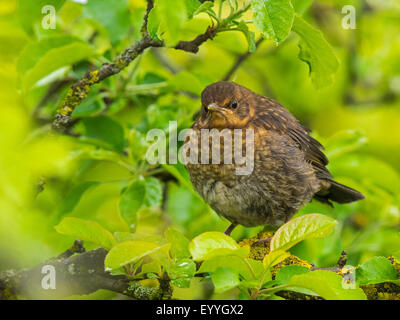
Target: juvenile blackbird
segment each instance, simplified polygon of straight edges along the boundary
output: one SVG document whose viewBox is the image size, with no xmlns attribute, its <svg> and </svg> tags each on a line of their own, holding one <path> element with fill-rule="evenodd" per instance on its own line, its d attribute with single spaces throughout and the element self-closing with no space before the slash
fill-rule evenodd
<svg viewBox="0 0 400 320">
<path fill-rule="evenodd" d="M 226 230 L 227 235 L 238 224 L 248 227 L 262 225 L 277 226 L 289 220 L 299 209 L 312 200 L 312 198 L 331 205 L 331 201 L 346 203 L 364 199 L 360 192 L 334 181 L 327 168 L 328 160 L 322 151 L 324 147 L 308 134 L 309 130 L 302 126 L 287 109 L 272 99 L 259 95 L 244 87 L 233 82 L 217 82 L 206 87 L 201 95 L 202 105 L 200 116 L 192 127 L 194 133 L 201 137 L 202 129 L 218 129 L 211 132 L 208 142 L 211 147 L 211 136 L 223 130 L 246 129 L 254 130 L 254 166 L 251 173 L 239 175 L 236 170 L 241 165 L 234 161 L 230 164 L 224 163 L 222 158 L 221 163 L 213 164 L 211 160 L 212 151 L 209 152 L 209 164 L 202 164 L 200 160 L 205 145 L 200 146 L 200 137 L 197 144 L 196 157 L 200 163 L 187 163 L 186 166 L 195 189 L 216 212 L 229 220 L 233 224 Z M 220 143 L 222 153 L 223 143 Z"/>
</svg>

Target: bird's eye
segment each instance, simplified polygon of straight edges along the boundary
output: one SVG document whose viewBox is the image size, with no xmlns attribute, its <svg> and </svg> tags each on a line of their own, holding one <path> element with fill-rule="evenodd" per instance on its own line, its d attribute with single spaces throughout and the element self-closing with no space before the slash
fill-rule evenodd
<svg viewBox="0 0 400 320">
<path fill-rule="evenodd" d="M 233 101 L 231 104 L 231 107 L 234 109 L 236 109 L 238 105 L 237 101 Z"/>
</svg>

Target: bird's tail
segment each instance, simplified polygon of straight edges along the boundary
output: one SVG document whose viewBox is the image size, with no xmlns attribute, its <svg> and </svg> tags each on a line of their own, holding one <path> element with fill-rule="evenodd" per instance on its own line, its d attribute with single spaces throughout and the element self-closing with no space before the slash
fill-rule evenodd
<svg viewBox="0 0 400 320">
<path fill-rule="evenodd" d="M 338 203 L 347 203 L 361 200 L 366 198 L 365 196 L 359 192 L 351 188 L 329 179 L 330 185 L 329 189 L 322 194 L 316 194 L 315 197 L 319 201 L 331 204 L 329 200 L 334 201 Z"/>
</svg>

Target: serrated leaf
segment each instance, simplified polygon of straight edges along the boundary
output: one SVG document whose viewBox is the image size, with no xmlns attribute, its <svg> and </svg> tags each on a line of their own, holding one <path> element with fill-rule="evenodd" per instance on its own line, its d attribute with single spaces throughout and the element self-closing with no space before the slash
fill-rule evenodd
<svg viewBox="0 0 400 320">
<path fill-rule="evenodd" d="M 356 270 L 356 282 L 359 284 L 373 284 L 391 281 L 395 281 L 399 280 L 396 269 L 393 266 L 389 260 L 384 257 L 375 257 L 360 265 Z"/>
<path fill-rule="evenodd" d="M 215 292 L 219 293 L 233 288 L 239 285 L 240 282 L 239 277 L 239 273 L 235 270 L 231 268 L 223 268 L 219 267 L 212 275 L 211 278 L 215 288 Z"/>
<path fill-rule="evenodd" d="M 170 254 L 172 258 L 182 259 L 183 258 L 189 258 L 190 256 L 189 245 L 189 241 L 182 233 L 175 229 L 169 228 L 165 231 L 165 235 L 167 242 L 171 243 Z"/>
<path fill-rule="evenodd" d="M 117 269 L 128 264 L 132 263 L 165 247 L 165 245 L 161 246 L 156 243 L 143 241 L 127 241 L 114 246 L 107 255 L 105 259 L 105 265 L 106 269 Z"/>
<path fill-rule="evenodd" d="M 58 216 L 62 216 L 73 211 L 76 206 L 86 191 L 87 191 L 92 187 L 97 186 L 100 182 L 88 181 L 80 184 L 71 189 L 64 198 L 62 202 L 61 203 L 60 208 L 58 212 Z"/>
<path fill-rule="evenodd" d="M 298 217 L 291 220 L 279 228 L 275 233 L 271 240 L 270 245 L 271 251 L 278 250 L 287 250 L 299 242 L 307 239 L 324 237 L 330 234 L 337 223 L 337 221 L 331 218 L 321 214 L 313 213 L 315 214 L 309 214 Z"/>
<path fill-rule="evenodd" d="M 292 27 L 294 16 L 294 8 L 289 0 L 251 0 L 251 8 L 253 12 L 254 25 L 264 36 L 274 41 L 276 45 L 279 45 L 288 35 Z"/>
<path fill-rule="evenodd" d="M 122 195 L 120 200 L 119 207 L 121 217 L 126 221 L 130 228 L 134 230 L 137 224 L 137 214 L 139 210 L 142 206 L 144 202 L 145 198 L 146 186 L 144 180 L 135 180 L 125 191 Z"/>
<path fill-rule="evenodd" d="M 112 234 L 106 229 L 96 222 L 73 217 L 65 217 L 55 228 L 57 232 L 62 234 L 71 236 L 81 240 L 88 241 L 92 242 L 108 250 L 116 243 L 114 238 Z"/>
<path fill-rule="evenodd" d="M 322 88 L 332 83 L 334 75 L 339 67 L 339 63 L 331 46 L 325 39 L 321 31 L 316 29 L 309 24 L 300 16 L 296 15 L 293 25 L 293 31 L 297 33 L 300 37 L 299 45 L 300 49 L 299 58 L 308 64 L 312 81 L 316 88 Z"/>
<path fill-rule="evenodd" d="M 286 259 L 286 258 L 290 256 L 290 253 L 286 252 L 282 250 L 274 250 L 276 251 L 272 251 L 265 256 L 263 260 L 263 264 L 264 268 L 270 268 Z"/>
<path fill-rule="evenodd" d="M 311 291 L 327 300 L 366 300 L 366 296 L 362 289 L 358 288 L 353 289 L 349 288 L 344 288 L 342 285 L 342 277 L 332 271 L 320 270 L 310 272 L 292 276 L 288 283 L 290 287 L 288 290 L 296 290 L 296 287 L 306 289 Z"/>
<path fill-rule="evenodd" d="M 192 240 L 189 245 L 189 249 L 192 256 L 193 260 L 198 261 L 205 260 L 217 255 L 226 255 L 230 254 L 234 251 L 240 249 L 238 245 L 235 240 L 221 232 L 206 232 L 199 235 Z"/>
</svg>

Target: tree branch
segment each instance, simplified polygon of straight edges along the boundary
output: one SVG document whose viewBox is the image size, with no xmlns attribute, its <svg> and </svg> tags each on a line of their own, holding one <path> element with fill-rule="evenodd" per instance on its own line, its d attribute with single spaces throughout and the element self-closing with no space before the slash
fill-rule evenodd
<svg viewBox="0 0 400 320">
<path fill-rule="evenodd" d="M 104 269 L 104 260 L 108 252 L 101 248 L 86 252 L 83 252 L 82 242 L 76 240 L 73 247 L 57 257 L 49 260 L 32 268 L 19 271 L 11 270 L 0 272 L 0 300 L 13 299 L 51 299 L 64 298 L 76 294 L 80 295 L 92 293 L 100 289 L 104 289 L 119 293 L 135 299 L 148 300 L 171 299 L 172 291 L 168 277 L 157 280 L 143 279 L 130 279 L 124 275 L 112 275 Z M 360 286 L 364 291 L 368 299 L 372 300 L 379 299 L 400 299 L 400 286 L 393 283 L 383 283 Z M 250 246 L 250 258 L 261 260 L 269 251 L 269 243 L 258 241 L 272 235 L 267 233 L 260 233 L 257 237 L 242 240 L 238 245 L 245 246 Z M 44 289 L 41 284 L 45 276 L 42 272 L 44 266 L 54 266 L 56 277 L 56 289 Z M 281 268 L 287 265 L 301 265 L 313 270 L 317 269 L 307 262 L 292 255 L 273 268 L 272 273 L 274 277 Z M 287 299 L 302 300 L 319 300 L 323 298 L 290 291 L 280 291 L 276 294 Z M 346 273 L 343 267 L 347 256 L 343 252 L 335 268 L 324 268 L 342 275 Z M 400 275 L 400 265 L 392 258 L 389 259 Z"/>
<path fill-rule="evenodd" d="M 119 56 L 110 63 L 105 63 L 97 70 L 87 72 L 83 78 L 72 85 L 56 113 L 53 123 L 53 129 L 64 133 L 71 124 L 71 115 L 74 109 L 88 96 L 91 86 L 111 76 L 119 73 L 124 69 L 146 49 L 150 47 L 161 47 L 165 46 L 165 42 L 153 40 L 148 34 L 147 29 L 148 14 L 153 7 L 153 1 L 149 0 L 142 28 L 143 38 L 136 42 L 130 47 L 124 50 L 120 56 Z M 218 31 L 218 27 L 209 26 L 205 32 L 199 35 L 191 41 L 181 41 L 173 48 L 193 53 L 197 53 L 201 44 L 208 40 L 214 38 Z"/>
<path fill-rule="evenodd" d="M 390 282 L 385 282 L 377 284 L 359 285 L 366 295 L 368 300 L 385 299 L 396 300 L 400 300 L 400 286 Z M 331 271 L 343 276 L 348 272 L 345 267 L 347 260 L 346 252 L 343 251 L 336 265 L 330 268 L 318 268 L 308 262 L 293 255 L 290 256 L 280 263 L 274 266 L 272 271 L 272 275 L 275 276 L 280 269 L 287 265 L 298 265 L 309 268 L 311 271 L 316 270 L 324 270 Z M 262 261 L 265 255 L 270 253 L 269 242 L 259 242 L 260 239 L 265 239 L 270 237 L 274 234 L 266 232 L 260 232 L 256 237 L 242 240 L 238 245 L 245 246 L 250 246 L 250 258 Z M 322 298 L 318 296 L 314 296 L 292 291 L 286 290 L 277 292 L 276 294 L 286 299 L 297 300 L 321 300 Z M 393 257 L 390 257 L 389 260 L 398 272 L 398 278 L 400 278 L 400 264 L 396 263 Z"/>
<path fill-rule="evenodd" d="M 78 253 L 68 257 L 68 254 L 63 254 L 56 258 L 47 261 L 31 269 L 27 269 L 16 272 L 15 270 L 10 270 L 0 273 L 0 300 L 15 299 L 55 299 L 62 298 L 77 294 L 79 295 L 92 293 L 100 289 L 105 289 L 137 299 L 145 300 L 162 299 L 164 295 L 168 296 L 168 290 L 169 286 L 164 283 L 154 287 L 148 287 L 141 285 L 140 280 L 130 281 L 126 276 L 114 276 L 104 270 L 104 260 L 108 251 L 100 248 L 88 252 Z M 42 288 L 42 281 L 45 276 L 42 272 L 44 266 L 50 266 L 54 267 L 56 279 L 56 289 L 46 289 Z M 72 248 L 66 252 L 72 253 Z"/>
<path fill-rule="evenodd" d="M 53 122 L 53 129 L 60 131 L 65 131 L 71 120 L 70 116 L 74 109 L 88 96 L 91 86 L 102 81 L 108 77 L 116 74 L 120 72 L 125 68 L 148 47 L 154 47 L 163 45 L 161 42 L 155 41 L 149 36 L 147 35 L 127 49 L 111 63 L 106 63 L 102 65 L 100 69 L 87 72 L 84 77 L 73 85 L 69 90 L 60 107 L 57 111 L 56 116 Z"/>
</svg>

